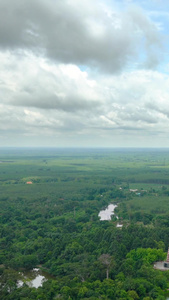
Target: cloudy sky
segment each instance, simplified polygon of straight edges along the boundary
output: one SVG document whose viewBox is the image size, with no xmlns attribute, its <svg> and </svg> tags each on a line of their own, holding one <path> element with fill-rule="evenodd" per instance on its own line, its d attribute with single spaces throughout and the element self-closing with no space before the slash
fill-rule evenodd
<svg viewBox="0 0 169 300">
<path fill-rule="evenodd" d="M 169 0 L 82 0 L 0 0 L 0 146 L 31 146 L 72 147 L 169 147 Z"/>
</svg>

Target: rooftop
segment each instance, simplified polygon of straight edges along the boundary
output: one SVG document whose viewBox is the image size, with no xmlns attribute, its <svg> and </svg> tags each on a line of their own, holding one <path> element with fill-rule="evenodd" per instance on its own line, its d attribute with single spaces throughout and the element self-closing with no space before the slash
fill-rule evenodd
<svg viewBox="0 0 169 300">
<path fill-rule="evenodd" d="M 162 261 L 158 261 L 160 262 L 155 262 L 154 265 L 154 269 L 157 269 L 163 271 L 168 271 L 169 269 L 169 267 L 164 267 L 164 263 L 166 262 Z"/>
</svg>

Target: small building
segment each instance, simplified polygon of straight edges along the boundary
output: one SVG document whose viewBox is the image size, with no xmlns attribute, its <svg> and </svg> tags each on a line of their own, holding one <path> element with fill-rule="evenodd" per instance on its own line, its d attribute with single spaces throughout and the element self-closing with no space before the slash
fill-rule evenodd
<svg viewBox="0 0 169 300">
<path fill-rule="evenodd" d="M 169 247 L 168 249 L 167 258 L 165 262 L 164 261 L 164 266 L 165 268 L 169 268 Z"/>
<path fill-rule="evenodd" d="M 168 271 L 169 269 L 169 247 L 168 250 L 167 257 L 166 261 L 161 261 L 155 262 L 154 267 L 156 269 L 163 271 Z"/>
<path fill-rule="evenodd" d="M 141 193 L 136 193 L 137 196 L 141 196 Z"/>
<path fill-rule="evenodd" d="M 28 182 L 25 183 L 27 184 L 32 184 L 32 181 L 28 181 Z"/>
</svg>

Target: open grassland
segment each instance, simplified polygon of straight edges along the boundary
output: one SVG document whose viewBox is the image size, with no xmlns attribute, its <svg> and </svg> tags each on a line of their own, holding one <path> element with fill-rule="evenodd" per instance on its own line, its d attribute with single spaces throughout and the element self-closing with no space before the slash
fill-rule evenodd
<svg viewBox="0 0 169 300">
<path fill-rule="evenodd" d="M 76 189 L 86 183 L 91 186 L 95 185 L 103 185 L 107 186 L 115 183 L 119 184 L 127 183 L 129 188 L 148 189 L 160 190 L 162 186 L 169 186 L 169 152 L 166 150 L 161 151 L 154 150 L 150 151 L 142 150 L 122 150 L 74 150 L 42 149 L 17 149 L 11 150 L 7 149 L 6 151 L 1 149 L 0 154 L 0 183 L 1 193 L 9 195 L 18 192 L 22 192 L 22 186 L 26 194 L 31 192 L 36 193 L 41 183 L 42 193 L 44 189 L 52 190 L 59 186 L 62 190 L 62 183 L 69 182 Z M 31 181 L 34 183 L 31 187 L 26 186 L 26 181 Z"/>
<path fill-rule="evenodd" d="M 142 197 L 137 196 L 132 198 L 132 199 L 127 202 L 128 210 L 131 211 L 138 211 L 145 212 L 147 213 L 156 215 L 169 213 L 169 197 L 167 196 L 156 194 L 149 194 L 151 195 L 146 195 Z"/>
<path fill-rule="evenodd" d="M 130 215 L 138 211 L 154 215 L 169 214 L 169 152 L 168 150 L 118 149 L 34 149 L 0 149 L 0 192 L 1 206 L 3 206 L 5 201 L 9 202 L 15 205 L 15 201 L 24 201 L 32 205 L 41 199 L 46 199 L 41 206 L 57 206 L 58 202 L 64 202 L 65 208 L 69 201 L 75 201 L 77 208 L 80 212 L 79 203 L 85 203 L 85 201 L 92 201 L 100 199 L 97 204 L 96 211 L 97 215 L 101 206 L 114 201 L 114 198 L 118 198 L 118 202 L 125 202 L 125 209 L 119 206 L 119 213 L 124 216 L 130 219 Z M 116 188 L 116 196 L 111 191 Z M 132 192 L 129 190 L 137 190 L 137 192 Z M 117 192 L 120 188 L 121 195 Z M 33 184 L 27 184 L 30 180 Z M 73 204 L 72 204 L 71 212 L 73 211 Z"/>
</svg>

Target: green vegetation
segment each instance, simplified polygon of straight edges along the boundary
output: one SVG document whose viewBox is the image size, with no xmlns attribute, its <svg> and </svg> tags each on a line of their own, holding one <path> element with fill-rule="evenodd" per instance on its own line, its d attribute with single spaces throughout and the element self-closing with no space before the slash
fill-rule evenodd
<svg viewBox="0 0 169 300">
<path fill-rule="evenodd" d="M 160 260 L 165 260 L 169 244 L 169 152 L 165 150 L 95 150 L 31 149 L 0 149 L 0 156 L 0 298 L 5 300 L 36 299 L 48 300 L 57 299 L 95 299 L 145 299 L 166 299 L 169 283 L 169 273 L 153 269 L 153 262 Z M 22 287 L 18 287 L 19 271 L 30 270 L 38 266 L 53 276 L 38 288 L 30 288 L 25 282 Z M 104 208 L 111 203 L 119 203 L 115 211 L 123 225 L 122 229 L 115 227 L 118 221 L 114 215 L 111 221 L 100 221 L 98 215 L 100 210 Z M 26 184 L 29 180 L 33 184 Z"/>
</svg>

